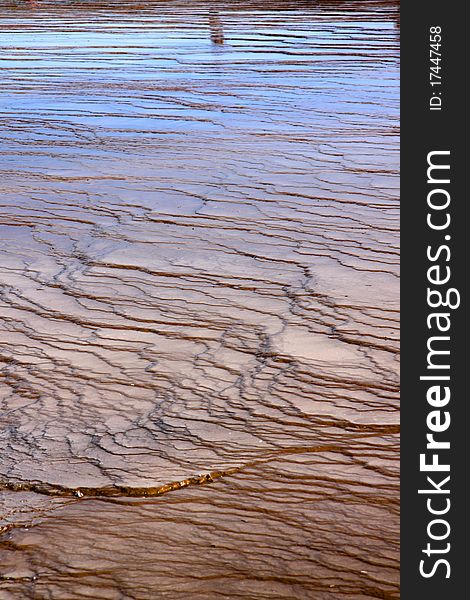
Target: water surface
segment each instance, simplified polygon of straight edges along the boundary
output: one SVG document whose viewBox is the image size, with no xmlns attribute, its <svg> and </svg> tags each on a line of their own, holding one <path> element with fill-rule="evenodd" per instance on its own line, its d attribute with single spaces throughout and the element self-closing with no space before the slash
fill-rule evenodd
<svg viewBox="0 0 470 600">
<path fill-rule="evenodd" d="M 397 599 L 398 587 L 398 18 L 394 2 L 261 2 L 0 0 L 0 203 L 1 427 L 0 462 L 0 599 L 109 599 Z"/>
</svg>

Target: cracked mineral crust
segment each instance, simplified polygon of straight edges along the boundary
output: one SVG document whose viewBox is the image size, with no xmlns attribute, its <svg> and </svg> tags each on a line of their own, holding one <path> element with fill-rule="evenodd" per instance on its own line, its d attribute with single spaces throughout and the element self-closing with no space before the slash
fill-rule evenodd
<svg viewBox="0 0 470 600">
<path fill-rule="evenodd" d="M 294 1 L 110 0 L 0 0 L 0 187 L 0 599 L 190 600 L 333 600 L 398 599 L 399 206 L 398 202 L 399 46 L 398 4 L 390 1 Z"/>
</svg>

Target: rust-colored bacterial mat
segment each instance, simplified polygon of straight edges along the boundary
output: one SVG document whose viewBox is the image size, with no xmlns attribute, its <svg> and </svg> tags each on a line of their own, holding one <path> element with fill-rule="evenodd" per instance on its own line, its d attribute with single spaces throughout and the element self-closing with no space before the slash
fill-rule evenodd
<svg viewBox="0 0 470 600">
<path fill-rule="evenodd" d="M 397 3 L 380 1 L 316 2 L 0 0 L 0 317 L 0 439 L 0 600 L 17 600 L 180 600 L 357 600 L 398 598 L 398 276 L 399 24 Z"/>
</svg>

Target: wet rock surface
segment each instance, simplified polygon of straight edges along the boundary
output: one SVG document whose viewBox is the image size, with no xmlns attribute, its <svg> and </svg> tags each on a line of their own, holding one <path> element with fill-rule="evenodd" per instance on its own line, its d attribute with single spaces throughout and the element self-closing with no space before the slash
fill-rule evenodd
<svg viewBox="0 0 470 600">
<path fill-rule="evenodd" d="M 129 599 L 170 598 L 319 599 L 398 598 L 398 265 L 398 6 L 390 2 L 77 2 L 0 0 L 1 95 L 0 136 L 1 213 L 0 218 L 0 407 L 0 598 Z"/>
</svg>

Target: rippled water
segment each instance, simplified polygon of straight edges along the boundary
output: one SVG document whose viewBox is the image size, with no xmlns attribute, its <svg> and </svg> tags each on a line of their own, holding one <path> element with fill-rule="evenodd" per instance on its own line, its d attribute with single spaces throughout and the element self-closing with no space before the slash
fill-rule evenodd
<svg viewBox="0 0 470 600">
<path fill-rule="evenodd" d="M 0 599 L 304 599 L 398 599 L 398 6 L 392 2 L 288 2 L 0 0 L 0 187 L 1 442 L 0 457 Z"/>
</svg>

